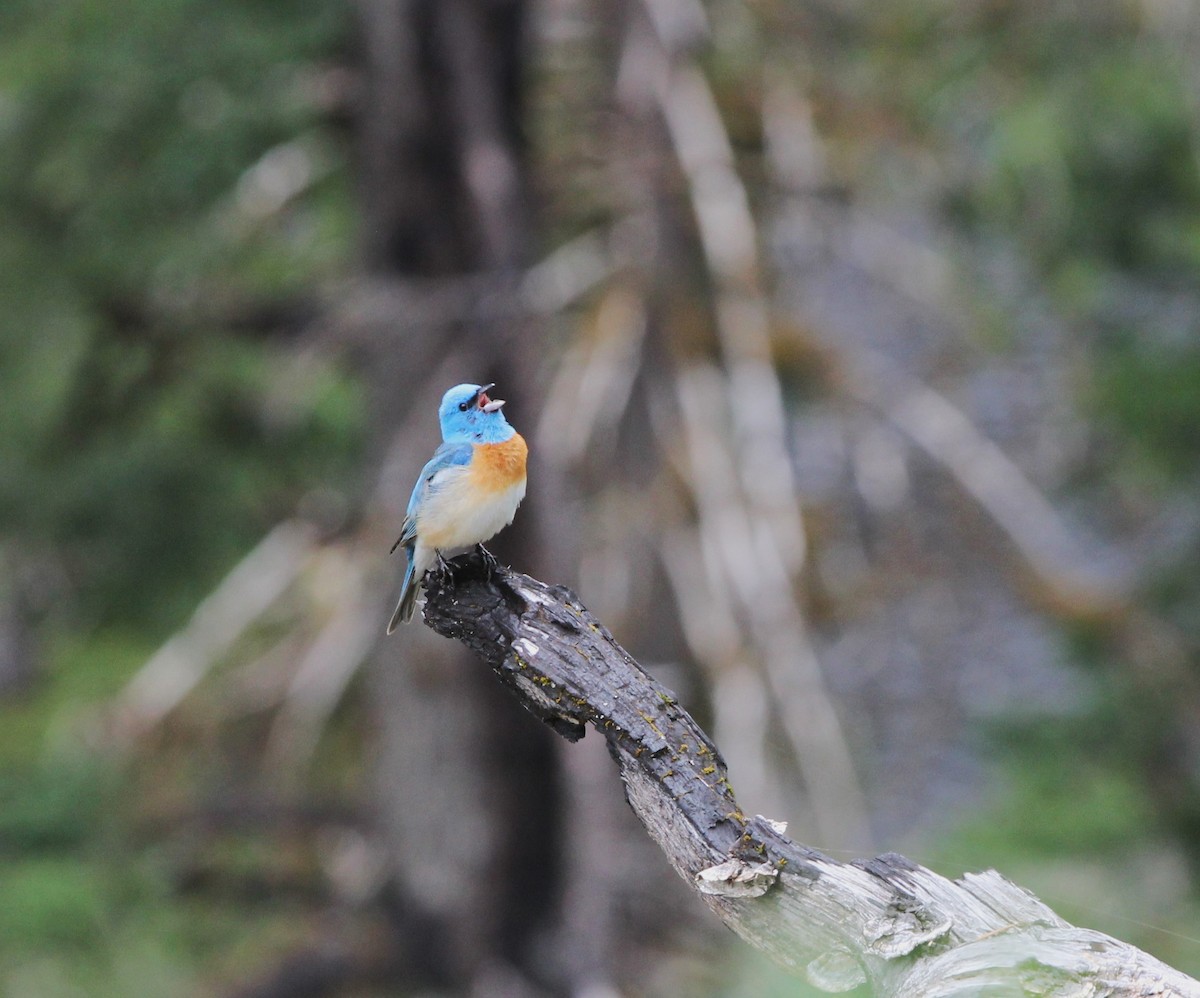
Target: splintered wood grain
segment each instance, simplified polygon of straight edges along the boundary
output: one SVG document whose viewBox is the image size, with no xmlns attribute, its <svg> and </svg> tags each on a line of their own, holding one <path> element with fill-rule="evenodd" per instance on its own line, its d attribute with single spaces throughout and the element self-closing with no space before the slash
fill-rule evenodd
<svg viewBox="0 0 1200 998">
<path fill-rule="evenodd" d="M 607 739 L 630 805 L 670 863 L 719 917 L 744 939 L 826 991 L 844 991 L 866 982 L 876 996 L 947 997 L 985 994 L 1057 996 L 1200 996 L 1200 984 L 1124 942 L 1066 922 L 1031 894 L 992 870 L 951 880 L 893 853 L 845 863 L 788 839 L 781 823 L 740 811 L 719 750 L 668 690 L 646 673 L 571 592 L 503 568 L 490 570 L 477 555 L 455 559 L 448 573 L 430 573 L 425 618 L 430 627 L 473 648 L 528 710 L 573 742 L 591 726 Z"/>
</svg>

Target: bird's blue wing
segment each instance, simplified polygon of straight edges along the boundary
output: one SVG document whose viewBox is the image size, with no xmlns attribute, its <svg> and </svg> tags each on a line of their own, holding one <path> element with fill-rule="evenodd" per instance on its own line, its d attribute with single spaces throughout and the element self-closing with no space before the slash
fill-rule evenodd
<svg viewBox="0 0 1200 998">
<path fill-rule="evenodd" d="M 417 509 L 440 472 L 450 468 L 469 465 L 472 459 L 474 451 L 472 444 L 465 442 L 444 442 L 435 452 L 429 462 L 425 465 L 413 490 L 406 512 L 406 520 L 413 520 Z"/>
<path fill-rule="evenodd" d="M 426 463 L 415 485 L 409 501 L 400 537 L 392 547 L 393 552 L 400 545 L 408 546 L 416 541 L 416 512 L 440 472 L 451 468 L 465 466 L 471 463 L 474 451 L 472 444 L 465 442 L 445 442 L 438 447 L 430 461 Z"/>
</svg>

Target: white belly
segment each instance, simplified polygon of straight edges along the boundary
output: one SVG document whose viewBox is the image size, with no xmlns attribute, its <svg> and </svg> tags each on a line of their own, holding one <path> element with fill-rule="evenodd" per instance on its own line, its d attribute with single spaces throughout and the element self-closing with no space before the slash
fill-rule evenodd
<svg viewBox="0 0 1200 998">
<path fill-rule="evenodd" d="M 524 479 L 505 489 L 480 498 L 479 490 L 471 486 L 469 476 L 462 474 L 449 481 L 425 502 L 416 520 L 418 543 L 422 546 L 445 551 L 469 547 L 488 540 L 511 522 L 526 490 L 526 483 Z"/>
</svg>

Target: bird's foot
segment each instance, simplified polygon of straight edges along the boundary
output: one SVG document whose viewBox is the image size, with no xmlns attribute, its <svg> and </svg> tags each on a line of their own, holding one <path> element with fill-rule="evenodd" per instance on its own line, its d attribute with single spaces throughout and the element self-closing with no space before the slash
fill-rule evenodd
<svg viewBox="0 0 1200 998">
<path fill-rule="evenodd" d="M 452 571 L 450 565 L 443 556 L 440 550 L 435 550 L 435 563 L 434 568 L 441 574 L 448 574 Z"/>
<path fill-rule="evenodd" d="M 479 556 L 485 568 L 488 579 L 490 582 L 501 565 L 491 552 L 486 549 L 482 543 L 475 545 L 475 551 Z"/>
</svg>

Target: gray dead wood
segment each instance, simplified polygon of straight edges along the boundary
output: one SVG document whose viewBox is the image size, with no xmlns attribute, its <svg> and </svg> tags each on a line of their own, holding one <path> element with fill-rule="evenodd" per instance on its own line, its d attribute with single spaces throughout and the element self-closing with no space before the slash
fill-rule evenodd
<svg viewBox="0 0 1200 998">
<path fill-rule="evenodd" d="M 1027 891 L 991 870 L 949 880 L 894 853 L 845 863 L 788 839 L 779 823 L 740 812 L 719 751 L 668 690 L 647 675 L 570 591 L 503 568 L 491 574 L 475 555 L 454 560 L 450 573 L 429 574 L 425 622 L 476 651 L 530 711 L 572 742 L 582 737 L 589 724 L 603 735 L 618 766 L 629 803 L 675 869 L 723 921 L 741 937 L 825 991 L 845 991 L 865 982 L 877 998 L 996 995 L 1083 996 L 1200 996 L 1200 984 L 1136 948 L 1101 933 L 1070 925 Z"/>
</svg>

